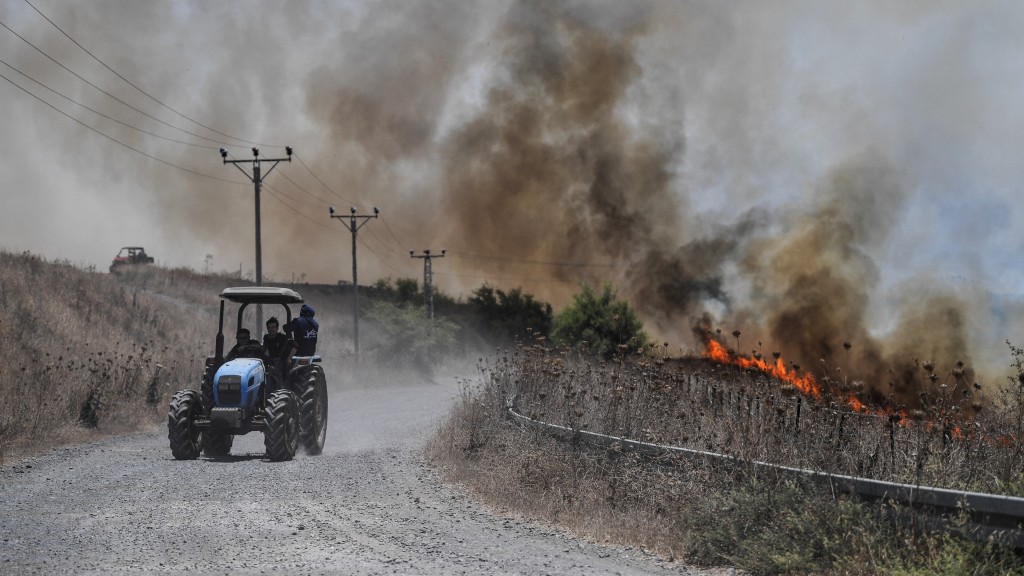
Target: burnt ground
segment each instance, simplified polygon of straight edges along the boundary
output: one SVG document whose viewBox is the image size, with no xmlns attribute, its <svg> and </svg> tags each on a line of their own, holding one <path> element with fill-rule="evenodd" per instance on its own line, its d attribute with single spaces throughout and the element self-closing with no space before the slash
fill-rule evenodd
<svg viewBox="0 0 1024 576">
<path fill-rule="evenodd" d="M 699 571 L 655 558 L 639 550 L 586 543 L 543 524 L 496 514 L 473 501 L 457 487 L 443 484 L 421 456 L 422 448 L 459 391 L 455 379 L 441 379 L 440 383 L 332 391 L 329 432 L 324 455 L 275 464 L 264 459 L 261 433 L 237 438 L 232 457 L 219 460 L 174 461 L 169 452 L 165 429 L 78 446 L 56 449 L 44 455 L 0 466 L 0 574 L 335 574 L 358 575 L 383 574 L 720 574 L 724 571 Z"/>
</svg>

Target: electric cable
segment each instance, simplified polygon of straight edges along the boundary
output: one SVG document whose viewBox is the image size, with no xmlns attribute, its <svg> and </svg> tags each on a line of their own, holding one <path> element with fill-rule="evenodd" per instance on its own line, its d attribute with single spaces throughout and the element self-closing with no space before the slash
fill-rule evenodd
<svg viewBox="0 0 1024 576">
<path fill-rule="evenodd" d="M 166 165 L 194 175 L 225 183 L 239 185 L 243 185 L 246 183 L 226 179 L 202 173 L 167 161 L 138 149 L 102 132 L 67 113 L 39 97 L 1 73 L 0 78 L 1 78 L 52 109 L 84 127 L 116 143 L 141 155 Z"/>
<path fill-rule="evenodd" d="M 142 133 L 182 145 L 217 150 L 216 146 L 207 145 L 182 141 L 155 133 L 132 125 L 119 120 L 96 110 L 69 97 L 46 85 L 0 58 L 1 63 L 31 81 L 59 97 L 64 99 L 93 113 L 130 129 L 138 131 Z"/>
<path fill-rule="evenodd" d="M 349 204 L 364 208 L 368 206 L 360 202 L 350 200 L 334 190 L 328 185 L 315 173 L 311 170 L 298 153 L 293 155 L 300 164 L 320 184 L 333 195 Z"/>
<path fill-rule="evenodd" d="M 264 183 L 262 188 L 266 188 L 270 196 L 279 202 L 283 204 L 292 211 L 301 217 L 321 227 L 333 230 L 331 227 L 316 220 L 300 211 L 292 205 L 280 198 L 279 194 L 283 195 L 282 193 Z"/>
<path fill-rule="evenodd" d="M 0 19 L 0 26 L 6 29 L 45 57 L 53 62 L 77 78 L 110 98 L 142 115 L 174 129 L 209 142 L 227 145 L 227 144 L 186 130 L 156 117 L 141 110 L 108 92 L 70 69 L 52 57 L 12 29 Z"/>
<path fill-rule="evenodd" d="M 172 112 L 178 116 L 214 133 L 249 145 L 254 145 L 264 147 L 277 147 L 273 145 L 254 142 L 235 136 L 220 131 L 195 120 L 173 108 L 155 97 L 122 75 L 112 68 L 72 37 L 51 19 L 28 0 L 24 0 L 30 7 L 68 39 L 97 62 L 120 79 L 161 106 Z"/>
<path fill-rule="evenodd" d="M 466 253 L 449 251 L 448 254 L 461 258 L 473 260 L 491 260 L 515 263 L 541 265 L 561 267 L 582 267 L 611 268 L 616 265 L 608 263 L 566 262 L 547 261 L 537 260 L 524 260 L 498 256 Z"/>
<path fill-rule="evenodd" d="M 380 257 L 368 244 L 365 240 L 357 236 L 357 241 L 376 258 L 377 261 L 382 264 L 386 267 L 399 274 L 405 274 L 405 272 L 399 270 L 395 267 Z"/>
</svg>

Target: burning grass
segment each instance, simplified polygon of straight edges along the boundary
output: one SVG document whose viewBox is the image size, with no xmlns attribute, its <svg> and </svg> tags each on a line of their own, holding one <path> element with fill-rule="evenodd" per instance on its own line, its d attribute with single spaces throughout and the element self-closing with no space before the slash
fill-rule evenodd
<svg viewBox="0 0 1024 576">
<path fill-rule="evenodd" d="M 936 402 L 920 421 L 841 400 L 822 387 L 803 390 L 771 370 L 706 359 L 675 360 L 656 357 L 602 362 L 538 345 L 519 348 L 482 367 L 483 384 L 467 388 L 457 409 L 430 446 L 431 455 L 452 481 L 461 482 L 494 506 L 553 521 L 594 539 L 642 546 L 672 557 L 707 564 L 729 564 L 758 573 L 939 573 L 963 561 L 976 573 L 1021 573 L 1019 558 L 1005 550 L 911 530 L 912 517 L 893 523 L 891 506 L 829 495 L 760 468 L 693 461 L 681 467 L 660 465 L 629 454 L 559 443 L 537 432 L 523 430 L 504 417 L 507 400 L 513 399 L 519 410 L 530 417 L 579 429 L 732 455 L 743 461 L 759 461 L 885 480 L 990 492 L 1019 493 L 1024 467 L 1015 433 L 1020 424 L 1020 393 L 966 420 L 935 419 L 962 413 Z M 787 374 L 814 383 L 789 366 Z"/>
</svg>

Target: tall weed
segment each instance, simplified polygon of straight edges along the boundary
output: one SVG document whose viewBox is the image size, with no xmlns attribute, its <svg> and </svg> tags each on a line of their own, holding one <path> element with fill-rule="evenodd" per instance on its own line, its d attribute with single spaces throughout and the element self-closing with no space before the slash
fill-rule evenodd
<svg viewBox="0 0 1024 576">
<path fill-rule="evenodd" d="M 538 344 L 522 346 L 483 365 L 480 382 L 465 393 L 428 448 L 433 459 L 449 479 L 462 483 L 494 506 L 553 521 L 596 540 L 636 545 L 703 565 L 731 565 L 759 574 L 820 573 L 867 574 L 957 573 L 957 567 L 976 566 L 969 574 L 1024 574 L 1018 556 L 1005 549 L 915 530 L 913 515 L 887 504 L 869 503 L 822 491 L 744 462 L 758 461 L 888 480 L 994 492 L 1009 491 L 1005 479 L 1020 479 L 1024 464 L 1016 453 L 1015 404 L 1010 400 L 965 422 L 909 421 L 860 413 L 839 405 L 814 402 L 760 373 L 695 359 L 675 360 L 653 353 L 637 361 L 616 357 L 606 360 Z M 504 416 L 510 403 L 528 417 L 590 431 L 736 456 L 738 467 L 698 458 L 668 465 L 613 448 L 601 449 L 557 441 L 540 432 L 519 427 Z"/>
</svg>

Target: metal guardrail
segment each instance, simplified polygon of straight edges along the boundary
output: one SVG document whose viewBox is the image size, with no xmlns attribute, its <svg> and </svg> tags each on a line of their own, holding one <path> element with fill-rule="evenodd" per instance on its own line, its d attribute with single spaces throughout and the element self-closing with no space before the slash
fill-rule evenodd
<svg viewBox="0 0 1024 576">
<path fill-rule="evenodd" d="M 525 427 L 544 431 L 554 436 L 582 441 L 592 445 L 638 453 L 651 457 L 663 459 L 669 456 L 716 461 L 734 466 L 745 465 L 772 470 L 827 486 L 835 491 L 851 493 L 866 498 L 892 501 L 927 513 L 930 527 L 952 530 L 976 540 L 1004 544 L 1019 550 L 1024 548 L 1024 498 L 963 491 L 883 481 L 778 465 L 766 462 L 745 460 L 724 454 L 673 446 L 668 446 L 586 431 L 532 419 L 517 412 L 514 405 L 510 403 L 508 413 L 511 418 Z M 968 523 L 956 526 L 950 519 L 960 514 L 967 514 Z"/>
</svg>

